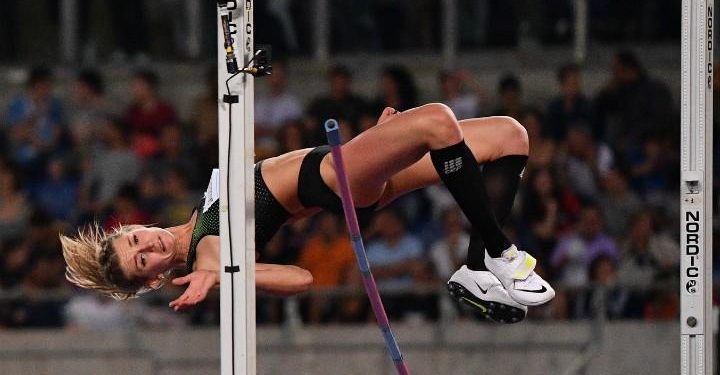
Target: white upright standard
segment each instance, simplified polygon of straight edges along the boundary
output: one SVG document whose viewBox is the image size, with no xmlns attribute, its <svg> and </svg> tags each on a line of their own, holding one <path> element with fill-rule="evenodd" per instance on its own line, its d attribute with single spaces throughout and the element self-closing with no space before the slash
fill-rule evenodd
<svg viewBox="0 0 720 375">
<path fill-rule="evenodd" d="M 253 75 L 231 72 L 232 59 L 236 59 L 237 68 L 242 69 L 253 56 L 253 0 L 237 1 L 218 1 L 218 73 L 220 200 L 221 304 L 221 375 L 254 375 L 256 371 L 255 268 L 254 217 L 254 115 L 253 110 L 254 96 Z"/>
<path fill-rule="evenodd" d="M 680 316 L 681 334 L 681 375 L 711 375 L 713 371 L 712 274 L 712 193 L 713 87 L 713 0 L 683 0 L 682 9 L 681 136 L 681 288 L 681 312 Z"/>
</svg>

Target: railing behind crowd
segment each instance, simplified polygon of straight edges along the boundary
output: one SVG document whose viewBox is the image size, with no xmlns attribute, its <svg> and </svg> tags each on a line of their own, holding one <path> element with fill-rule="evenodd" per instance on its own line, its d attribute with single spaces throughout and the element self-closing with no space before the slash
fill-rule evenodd
<svg viewBox="0 0 720 375">
<path fill-rule="evenodd" d="M 592 42 L 660 41 L 679 37 L 665 26 L 679 19 L 679 7 L 672 1 L 641 0 L 620 4 L 574 0 L 558 0 L 546 2 L 471 0 L 428 0 L 408 2 L 369 0 L 269 0 L 255 2 L 256 37 L 258 43 L 271 44 L 281 55 L 310 56 L 320 62 L 341 54 L 417 52 L 439 55 L 445 66 L 452 65 L 461 52 L 490 48 L 514 48 L 522 50 L 538 50 L 547 46 L 561 45 L 572 47 L 576 61 L 583 61 Z M 58 12 L 51 0 L 32 1 L 3 1 L 0 9 L 0 59 L 13 63 L 45 61 L 49 58 L 66 63 L 82 63 L 88 65 L 112 61 L 167 59 L 180 61 L 204 59 L 215 55 L 215 2 L 196 0 L 150 1 L 146 0 L 130 0 L 119 2 L 60 0 Z"/>
<path fill-rule="evenodd" d="M 650 296 L 676 296 L 679 288 L 663 283 L 648 287 L 639 287 L 635 285 L 623 285 L 615 283 L 610 285 L 599 284 L 576 288 L 556 288 L 558 297 L 551 303 L 530 309 L 528 321 L 549 321 L 627 319 L 674 319 L 678 316 L 671 312 L 669 316 L 653 314 L 641 306 L 639 311 L 645 311 L 644 315 L 633 314 L 629 316 L 622 313 L 622 306 L 648 304 L 654 301 Z M 459 319 L 483 319 L 473 314 L 474 310 L 454 301 L 444 287 L 433 283 L 425 285 L 419 285 L 408 287 L 379 287 L 383 299 L 392 301 L 400 297 L 417 298 L 423 302 L 407 310 L 410 314 L 403 314 L 405 320 L 441 326 Z M 266 317 L 261 310 L 258 315 L 259 324 L 280 324 L 290 332 L 303 328 L 308 318 L 301 311 L 300 306 L 306 304 L 307 300 L 317 299 L 328 305 L 339 301 L 346 302 L 350 300 L 362 302 L 367 299 L 364 291 L 361 286 L 340 286 L 336 287 L 313 287 L 309 291 L 293 297 L 282 298 L 265 294 L 257 294 L 258 304 L 276 304 L 282 318 L 273 320 Z M 53 303 L 64 305 L 74 298 L 90 295 L 86 292 L 78 293 L 67 289 L 29 293 L 23 292 L 22 287 L 9 290 L 0 290 L 0 310 L 10 308 L 15 303 L 27 303 L 32 304 Z M 167 303 L 181 294 L 181 288 L 168 287 L 131 301 L 136 304 L 153 307 L 181 316 L 167 308 Z M 209 294 L 205 301 L 194 309 L 217 309 L 218 292 L 214 291 Z M 127 302 L 116 302 L 97 295 L 101 303 L 109 302 L 121 304 Z M 217 322 L 209 321 L 189 323 L 203 325 L 213 325 Z M 335 320 L 331 323 L 354 323 L 350 321 Z M 558 309 L 564 309 L 567 313 L 557 313 Z M 364 316 L 357 322 L 367 322 Z M 329 322 L 325 320 L 314 322 L 320 324 Z M 667 300 L 662 300 L 668 305 L 673 304 Z M 0 319 L 0 327 L 4 323 Z M 13 328 L 5 323 L 5 327 Z"/>
<path fill-rule="evenodd" d="M 460 319 L 471 320 L 475 318 L 469 309 L 459 309 L 443 287 L 433 286 L 424 286 L 408 288 L 385 288 L 380 290 L 384 301 L 410 296 L 422 298 L 430 297 L 435 304 L 433 308 L 437 313 L 437 318 L 408 322 L 415 318 L 405 319 L 405 323 L 432 327 L 433 334 L 428 341 L 411 343 L 405 346 L 408 350 L 444 349 L 465 351 L 484 350 L 495 347 L 503 350 L 527 352 L 536 350 L 575 353 L 573 362 L 564 370 L 563 374 L 580 374 L 603 347 L 605 330 L 611 304 L 616 302 L 618 290 L 625 293 L 641 292 L 648 293 L 669 291 L 661 286 L 638 290 L 636 286 L 604 285 L 596 285 L 585 288 L 573 289 L 558 289 L 558 296 L 575 295 L 585 295 L 589 310 L 587 318 L 576 322 L 588 328 L 589 334 L 578 340 L 562 340 L 538 343 L 500 343 L 484 338 L 479 346 L 477 342 L 458 342 L 448 337 L 449 327 Z M 283 334 L 282 347 L 266 343 L 259 343 L 258 350 L 270 353 L 281 352 L 290 348 L 322 352 L 328 350 L 352 351 L 360 348 L 357 343 L 333 343 L 329 346 L 321 343 L 307 343 L 303 338 L 303 332 L 308 326 L 302 321 L 301 306 L 313 297 L 328 300 L 343 298 L 356 298 L 363 301 L 367 298 L 361 287 L 340 287 L 336 288 L 315 288 L 302 295 L 284 299 L 259 295 L 259 302 L 277 303 L 284 317 L 280 323 Z M 213 359 L 198 362 L 194 359 L 186 363 L 181 360 L 156 358 L 150 351 L 143 350 L 137 336 L 140 329 L 149 328 L 147 322 L 141 323 L 136 315 L 136 321 L 125 329 L 122 334 L 127 342 L 136 342 L 132 350 L 113 348 L 98 348 L 94 351 L 54 349 L 50 350 L 32 350 L 19 353 L 8 351 L 0 355 L 0 360 L 17 360 L 48 361 L 61 358 L 93 359 L 108 358 L 135 358 L 147 361 L 155 374 L 159 369 L 184 368 L 188 366 L 214 366 Z M 30 296 L 18 291 L 12 292 L 0 292 L 0 311 L 8 306 L 23 300 L 32 303 L 64 303 L 79 295 L 73 292 L 47 293 Z M 162 290 L 142 298 L 143 303 L 163 307 L 177 295 L 176 290 Z M 217 292 L 209 296 L 207 305 L 217 305 Z M 538 323 L 538 316 L 531 315 L 527 320 Z M 377 351 L 384 350 L 382 344 L 378 342 Z M 363 344 L 362 349 L 367 350 L 368 346 Z"/>
</svg>

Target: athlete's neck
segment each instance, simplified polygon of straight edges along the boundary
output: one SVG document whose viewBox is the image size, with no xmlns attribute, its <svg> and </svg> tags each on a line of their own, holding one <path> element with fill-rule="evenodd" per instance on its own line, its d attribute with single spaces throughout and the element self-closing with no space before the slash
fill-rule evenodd
<svg viewBox="0 0 720 375">
<path fill-rule="evenodd" d="M 184 268 L 186 264 L 190 244 L 192 237 L 192 233 L 196 220 L 196 214 L 194 214 L 188 222 L 175 227 L 165 228 L 171 233 L 172 233 L 175 239 L 175 256 L 173 260 L 173 266 L 179 268 Z"/>
</svg>

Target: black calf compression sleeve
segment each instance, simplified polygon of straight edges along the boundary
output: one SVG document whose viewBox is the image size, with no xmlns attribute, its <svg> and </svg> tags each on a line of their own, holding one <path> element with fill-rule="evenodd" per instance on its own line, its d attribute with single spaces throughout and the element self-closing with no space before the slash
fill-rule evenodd
<svg viewBox="0 0 720 375">
<path fill-rule="evenodd" d="M 498 222 L 501 226 L 505 224 L 510 214 L 520 182 L 522 173 L 527 163 L 528 156 L 524 155 L 509 155 L 487 163 L 483 165 L 482 173 L 486 186 L 492 209 Z M 485 244 L 482 237 L 479 232 L 473 230 L 471 233 L 467 259 L 467 265 L 469 269 L 479 271 L 486 270 L 484 263 Z M 494 254 L 488 250 L 490 256 L 497 257 L 502 254 Z"/>
<path fill-rule="evenodd" d="M 491 254 L 500 253 L 511 246 L 509 241 L 500 228 L 488 202 L 488 197 L 480 169 L 471 151 L 463 140 L 459 143 L 442 149 L 430 151 L 431 160 L 441 179 L 448 189 L 471 224 L 474 231 L 480 234 Z"/>
</svg>

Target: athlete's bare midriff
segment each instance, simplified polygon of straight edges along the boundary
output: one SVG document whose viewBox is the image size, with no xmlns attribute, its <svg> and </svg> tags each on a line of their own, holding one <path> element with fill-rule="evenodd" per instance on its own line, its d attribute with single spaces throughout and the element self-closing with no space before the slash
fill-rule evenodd
<svg viewBox="0 0 720 375">
<path fill-rule="evenodd" d="M 301 216 L 306 216 L 310 210 L 304 207 L 299 200 L 297 192 L 298 186 L 298 178 L 301 164 L 305 156 L 311 149 L 307 148 L 289 152 L 278 156 L 267 159 L 262 162 L 261 173 L 264 180 L 269 190 L 278 201 L 282 207 L 286 209 L 293 217 Z"/>
</svg>

